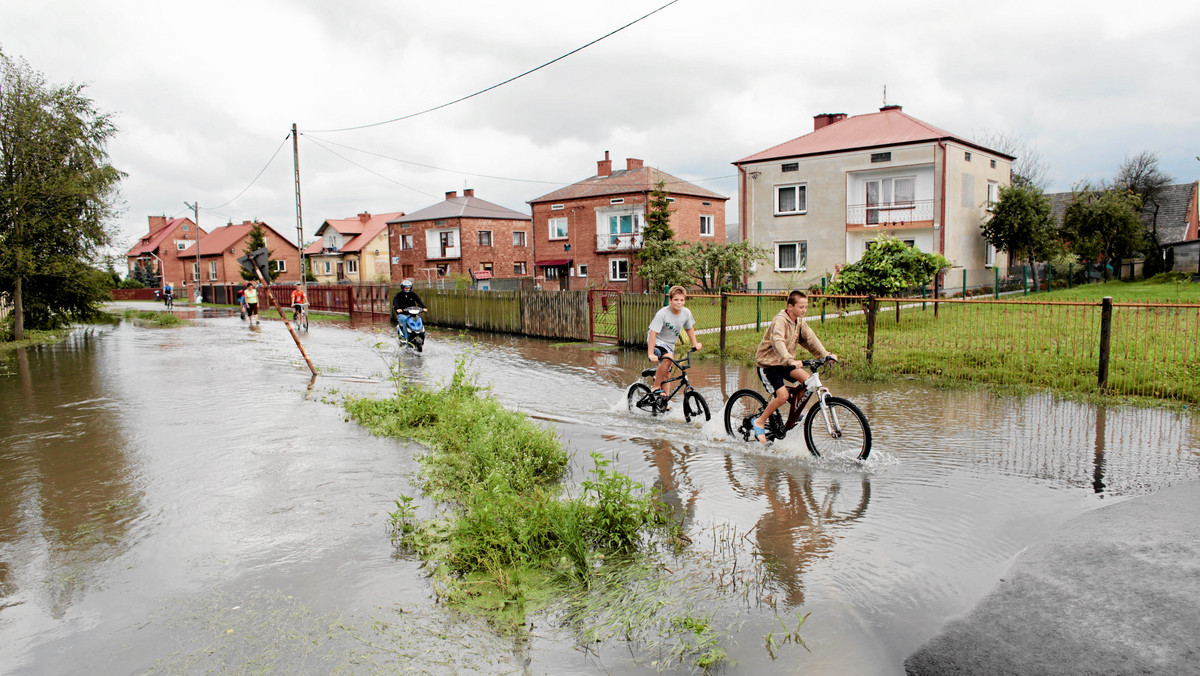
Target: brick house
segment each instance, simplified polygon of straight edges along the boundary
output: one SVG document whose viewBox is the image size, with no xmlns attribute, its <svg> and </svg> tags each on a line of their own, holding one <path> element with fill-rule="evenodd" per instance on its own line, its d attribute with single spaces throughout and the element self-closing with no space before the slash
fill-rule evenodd
<svg viewBox="0 0 1200 676">
<path fill-rule="evenodd" d="M 180 252 L 180 256 L 186 261 L 190 258 L 189 275 L 193 279 L 202 274 L 201 284 L 231 284 L 244 282 L 239 272 L 243 269 L 237 258 L 244 256 L 251 230 L 256 222 L 245 221 L 240 224 L 230 224 L 213 230 L 199 241 L 200 267 L 197 271 L 195 249 L 191 247 Z M 257 222 L 264 230 L 264 239 L 270 254 L 272 268 L 281 272 L 274 281 L 278 283 L 296 282 L 300 280 L 299 250 L 297 246 L 266 223 Z"/>
<path fill-rule="evenodd" d="M 316 241 L 304 249 L 317 282 L 325 284 L 339 282 L 366 283 L 391 281 L 388 222 L 405 215 L 403 211 L 372 215 L 364 211 L 353 218 L 325 220 L 316 232 Z"/>
<path fill-rule="evenodd" d="M 841 113 L 815 115 L 812 132 L 733 162 L 739 173 L 742 239 L 769 248 L 774 262 L 760 266 L 748 277 L 751 285 L 760 280 L 769 288 L 806 285 L 833 271 L 836 264 L 857 262 L 875 237 L 885 232 L 926 252 L 942 253 L 954 265 L 977 273 L 980 282 L 990 280 L 986 268 L 1007 263 L 982 237 L 980 226 L 991 203 L 998 199 L 999 186 L 1009 185 L 1013 157 L 982 146 L 903 113 L 900 106 L 887 105 L 875 113 L 851 116 Z"/>
<path fill-rule="evenodd" d="M 428 281 L 456 274 L 469 274 L 474 279 L 529 277 L 532 273 L 532 258 L 530 216 L 475 197 L 473 189 L 466 189 L 461 197 L 454 191 L 446 192 L 444 201 L 387 222 L 391 259 L 391 276 L 393 280 L 411 279 Z"/>
<path fill-rule="evenodd" d="M 641 159 L 627 158 L 625 170 L 613 171 L 607 150 L 604 159 L 597 161 L 597 175 L 529 201 L 532 209 L 536 274 L 544 277 L 547 287 L 557 286 L 563 290 L 602 287 L 630 291 L 645 291 L 647 283 L 636 276 L 637 254 L 643 243 L 642 234 L 650 194 L 661 181 L 670 196 L 670 225 L 679 241 L 725 243 L 725 204 L 728 198 L 675 177 L 654 167 L 646 167 Z"/>
<path fill-rule="evenodd" d="M 176 288 L 176 296 L 187 297 L 183 292 L 186 285 L 188 268 L 185 261 L 180 260 L 180 254 L 191 247 L 198 233 L 203 237 L 205 232 L 188 218 L 168 218 L 164 216 L 149 216 L 149 233 L 143 237 L 127 252 L 127 271 L 130 275 L 138 267 L 147 268 L 159 274 L 164 285 L 170 281 Z"/>
</svg>

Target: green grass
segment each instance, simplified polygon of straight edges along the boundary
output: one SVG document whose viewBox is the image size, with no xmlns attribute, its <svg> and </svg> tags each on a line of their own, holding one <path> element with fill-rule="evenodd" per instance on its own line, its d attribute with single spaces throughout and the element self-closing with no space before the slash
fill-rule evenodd
<svg viewBox="0 0 1200 676">
<path fill-rule="evenodd" d="M 143 326 L 151 326 L 159 328 L 171 328 L 180 326 L 186 323 L 183 319 L 169 312 L 163 311 L 146 311 L 142 310 L 126 309 L 122 314 L 124 319 Z"/>
<path fill-rule="evenodd" d="M 44 331 L 40 330 L 26 330 L 24 339 L 19 341 L 7 340 L 0 340 L 0 353 L 11 352 L 18 349 L 31 347 L 37 345 L 58 343 L 70 333 L 70 328 L 61 329 Z"/>
<path fill-rule="evenodd" d="M 612 469 L 598 453 L 592 455 L 595 466 L 572 496 L 561 483 L 569 457 L 553 431 L 533 423 L 522 413 L 511 411 L 467 379 L 464 360 L 460 359 L 451 382 L 437 390 L 412 385 L 399 387 L 396 396 L 386 399 L 350 399 L 344 403 L 350 418 L 379 435 L 415 439 L 430 448 L 421 458 L 423 491 L 443 505 L 443 514 L 419 522 L 410 498 L 402 495 L 390 520 L 393 542 L 418 553 L 436 569 L 435 582 L 443 599 L 463 607 L 485 612 L 495 623 L 515 628 L 524 623 L 526 611 L 544 605 L 567 589 L 589 583 L 598 567 L 639 551 L 650 532 L 665 523 L 659 503 L 637 483 Z"/>
<path fill-rule="evenodd" d="M 1169 278 L 1163 282 L 1156 279 L 1145 281 L 1141 280 L 1131 282 L 1113 281 L 1076 286 L 1070 289 L 1056 289 L 1054 291 L 1028 295 L 1028 300 L 1082 301 L 1099 301 L 1106 296 L 1111 296 L 1115 302 L 1163 302 L 1200 304 L 1200 284 L 1184 280 L 1176 281 Z"/>
</svg>

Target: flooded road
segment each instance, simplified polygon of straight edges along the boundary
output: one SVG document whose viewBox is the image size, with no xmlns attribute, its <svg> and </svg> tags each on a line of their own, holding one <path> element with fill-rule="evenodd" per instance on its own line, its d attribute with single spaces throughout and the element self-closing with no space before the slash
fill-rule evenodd
<svg viewBox="0 0 1200 676">
<path fill-rule="evenodd" d="M 182 329 L 148 329 L 129 324 L 79 330 L 62 344 L 21 351 L 0 360 L 0 669 L 7 673 L 200 673 L 223 670 L 304 673 L 476 672 L 557 673 L 652 672 L 648 658 L 633 663 L 627 646 L 614 644 L 585 655 L 569 634 L 543 621 L 527 642 L 514 642 L 438 607 L 419 561 L 394 555 L 384 527 L 398 495 L 412 495 L 418 446 L 371 436 L 345 419 L 337 401 L 348 395 L 384 396 L 395 386 L 387 377 L 396 362 L 404 378 L 435 385 L 449 377 L 460 354 L 503 402 L 555 427 L 573 453 L 576 480 L 590 468 L 589 451 L 600 451 L 679 510 L 698 553 L 735 548 L 770 564 L 751 604 L 741 595 L 702 609 L 736 630 L 728 673 L 903 673 L 903 658 L 990 590 L 1017 554 L 1067 519 L 1104 504 L 1200 477 L 1200 424 L 1195 415 L 1061 403 L 1047 396 L 999 397 L 984 392 L 934 389 L 906 382 L 865 385 L 827 377 L 832 392 L 856 401 L 871 420 L 875 449 L 865 465 L 809 458 L 798 430 L 769 449 L 731 442 L 724 435 L 719 411 L 728 393 L 756 384 L 750 370 L 712 360 L 696 362 L 691 379 L 714 411 L 711 423 L 686 424 L 677 404 L 669 419 L 646 421 L 625 411 L 624 390 L 645 364 L 641 350 L 600 350 L 508 336 L 471 336 L 433 331 L 425 354 L 397 356 L 389 333 L 317 324 L 303 340 L 321 375 L 314 382 L 281 323 L 250 329 L 236 317 L 211 316 Z M 797 612 L 812 612 L 801 633 L 812 653 L 791 646 L 774 663 L 763 647 L 764 636 Z"/>
</svg>

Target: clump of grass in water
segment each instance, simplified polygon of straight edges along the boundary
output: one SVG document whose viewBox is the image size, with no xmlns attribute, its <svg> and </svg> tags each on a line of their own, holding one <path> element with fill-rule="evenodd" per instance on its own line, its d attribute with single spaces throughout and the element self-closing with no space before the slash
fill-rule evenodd
<svg viewBox="0 0 1200 676">
<path fill-rule="evenodd" d="M 141 325 L 149 324 L 161 328 L 166 328 L 179 326 L 185 323 L 183 319 L 169 312 L 161 312 L 130 309 L 126 309 L 123 313 L 124 319 L 132 321 Z"/>
<path fill-rule="evenodd" d="M 629 478 L 608 468 L 608 461 L 593 452 L 595 465 L 578 496 L 567 495 L 561 483 L 569 457 L 554 431 L 532 423 L 524 414 L 507 410 L 466 375 L 466 358 L 459 358 L 451 381 L 439 390 L 398 383 L 396 396 L 384 400 L 350 399 L 344 405 L 351 418 L 380 435 L 415 439 L 431 448 L 421 459 L 425 492 L 446 505 L 445 517 L 417 523 L 410 499 L 401 498 L 390 519 L 393 541 L 414 551 L 435 564 L 435 585 L 444 599 L 456 605 L 486 611 L 498 625 L 514 628 L 524 623 L 526 611 L 546 604 L 564 589 L 585 587 L 605 562 L 633 554 L 647 539 L 647 532 L 666 523 L 659 503 Z"/>
</svg>

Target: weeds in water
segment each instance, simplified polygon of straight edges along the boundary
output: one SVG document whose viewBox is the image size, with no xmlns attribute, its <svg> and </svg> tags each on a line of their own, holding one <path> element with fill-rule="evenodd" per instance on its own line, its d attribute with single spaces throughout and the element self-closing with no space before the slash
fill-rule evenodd
<svg viewBox="0 0 1200 676">
<path fill-rule="evenodd" d="M 160 328 L 167 328 L 181 326 L 186 322 L 178 316 L 168 312 L 149 311 L 130 309 L 126 309 L 123 313 L 124 319 L 131 321 L 139 325 L 151 325 Z"/>
<path fill-rule="evenodd" d="M 711 616 L 699 617 L 690 614 L 671 618 L 670 627 L 671 635 L 679 637 L 669 654 L 673 662 L 680 663 L 686 658 L 690 658 L 695 665 L 706 672 L 728 659 L 724 648 L 719 644 L 718 637 L 711 627 Z"/>
<path fill-rule="evenodd" d="M 402 496 L 395 501 L 397 509 L 389 514 L 388 529 L 392 545 L 398 547 L 410 547 L 411 539 L 417 528 L 416 523 L 416 510 L 412 504 L 413 498 L 409 496 Z"/>
<path fill-rule="evenodd" d="M 808 618 L 811 613 L 806 613 L 803 616 L 796 612 L 797 622 L 795 628 L 789 631 L 782 618 L 776 613 L 776 618 L 779 622 L 783 630 L 780 641 L 775 639 L 774 631 L 768 633 L 765 639 L 765 647 L 769 656 L 773 660 L 777 659 L 779 652 L 781 646 L 791 643 L 795 643 L 803 647 L 806 651 L 811 652 L 800 634 L 800 629 Z"/>
</svg>

